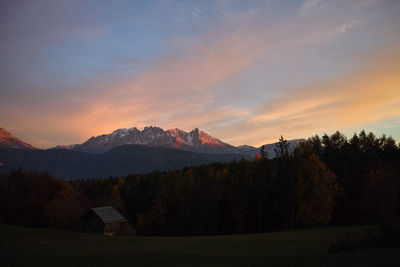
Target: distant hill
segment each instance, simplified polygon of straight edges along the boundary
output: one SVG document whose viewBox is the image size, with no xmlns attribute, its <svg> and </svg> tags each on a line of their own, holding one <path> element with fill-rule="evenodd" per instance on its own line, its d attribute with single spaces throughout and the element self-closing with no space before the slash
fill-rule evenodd
<svg viewBox="0 0 400 267">
<path fill-rule="evenodd" d="M 15 137 L 10 133 L 3 128 L 0 127 L 0 148 L 9 148 L 28 149 L 36 149 L 31 145 Z"/>
<path fill-rule="evenodd" d="M 105 153 L 90 153 L 65 149 L 43 150 L 1 149 L 0 150 L 0 161 L 4 165 L 0 166 L 0 171 L 20 167 L 33 170 L 43 171 L 47 171 L 58 177 L 60 177 L 70 180 L 90 178 L 103 178 L 111 176 L 122 176 L 135 173 L 146 173 L 158 170 L 179 169 L 188 166 L 192 166 L 217 162 L 226 162 L 234 159 L 249 158 L 249 156 L 231 153 L 217 154 L 210 154 L 196 153 L 175 149 L 163 147 L 154 147 L 142 145 L 124 145 L 113 148 Z"/>
<path fill-rule="evenodd" d="M 261 146 L 257 148 L 256 147 L 248 146 L 239 146 L 237 152 L 238 153 L 249 156 L 254 157 L 255 154 L 260 153 Z M 274 150 L 276 147 L 277 142 L 275 143 L 269 144 L 265 144 L 264 147 L 265 151 L 267 154 L 269 158 L 274 158 L 276 155 Z M 293 139 L 287 141 L 289 145 L 289 152 L 292 152 L 300 143 L 305 141 L 305 139 Z"/>
</svg>

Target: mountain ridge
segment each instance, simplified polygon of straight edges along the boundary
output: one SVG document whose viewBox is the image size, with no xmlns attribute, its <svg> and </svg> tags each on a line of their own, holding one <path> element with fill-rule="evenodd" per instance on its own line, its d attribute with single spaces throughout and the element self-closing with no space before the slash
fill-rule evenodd
<svg viewBox="0 0 400 267">
<path fill-rule="evenodd" d="M 234 146 L 213 137 L 207 133 L 196 128 L 189 132 L 177 128 L 165 130 L 156 126 L 148 126 L 141 130 L 135 127 L 117 129 L 110 133 L 91 137 L 81 144 L 66 145 L 59 145 L 47 150 L 53 150 L 66 149 L 84 152 L 99 153 L 104 153 L 116 147 L 124 145 L 143 145 L 155 147 L 164 147 L 177 149 L 195 153 L 214 154 L 238 154 L 253 157 L 259 152 L 261 147 L 255 147 L 247 145 L 238 146 Z M 4 129 L 0 127 L 0 148 L 33 149 L 38 149 L 31 145 L 15 137 Z M 265 151 L 270 158 L 275 156 L 274 148 L 276 143 L 264 145 Z M 294 149 L 297 145 L 306 139 L 294 139 L 288 141 L 290 150 Z"/>
<path fill-rule="evenodd" d="M 114 147 L 121 145 L 130 144 L 156 146 L 175 148 L 188 151 L 194 152 L 215 154 L 222 153 L 235 153 L 235 147 L 209 135 L 209 134 L 196 128 L 189 132 L 177 128 L 165 130 L 159 127 L 153 126 L 149 126 L 140 131 L 137 127 L 117 129 L 112 132 L 112 133 L 93 136 L 81 144 L 67 146 L 71 149 L 90 152 L 98 152 L 103 153 Z"/>
<path fill-rule="evenodd" d="M 0 127 L 0 148 L 9 148 L 28 149 L 36 149 L 36 148 L 29 144 L 21 140 L 14 136 L 9 132 L 4 129 L 5 128 Z"/>
<path fill-rule="evenodd" d="M 134 127 L 128 129 L 124 128 L 115 130 L 112 133 L 95 136 L 93 136 L 83 143 L 69 146 L 70 149 L 88 152 L 103 153 L 117 146 L 128 144 L 133 144 L 153 146 L 173 148 L 197 153 L 216 154 L 231 153 L 244 155 L 254 157 L 260 150 L 261 146 L 257 147 L 246 145 L 238 146 L 234 146 L 213 137 L 207 133 L 196 128 L 189 132 L 177 128 L 165 130 L 159 127 L 153 126 L 147 126 L 142 131 Z M 271 157 L 275 156 L 274 150 L 276 142 L 264 145 L 266 153 Z M 306 139 L 293 139 L 288 141 L 290 151 L 300 143 Z"/>
<path fill-rule="evenodd" d="M 244 158 L 249 160 L 253 159 L 256 154 L 260 152 L 260 148 L 245 145 L 236 147 L 217 139 L 198 129 L 187 132 L 176 128 L 165 131 L 158 127 L 147 127 L 141 132 L 136 127 L 128 129 L 118 129 L 109 134 L 89 138 L 85 143 L 68 146 L 58 146 L 52 149 L 37 149 L 14 137 L 2 128 L 2 140 L 14 140 L 0 147 L 0 172 L 6 172 L 19 167 L 40 171 L 48 171 L 58 177 L 69 179 L 82 179 L 92 177 L 124 176 L 133 173 L 145 173 L 158 170 L 180 169 L 181 168 L 217 162 L 226 162 L 236 159 Z M 264 145 L 265 151 L 270 158 L 275 156 L 274 149 L 276 143 Z M 290 150 L 294 149 L 303 139 L 288 140 Z M 128 142 L 137 144 L 126 144 Z"/>
</svg>

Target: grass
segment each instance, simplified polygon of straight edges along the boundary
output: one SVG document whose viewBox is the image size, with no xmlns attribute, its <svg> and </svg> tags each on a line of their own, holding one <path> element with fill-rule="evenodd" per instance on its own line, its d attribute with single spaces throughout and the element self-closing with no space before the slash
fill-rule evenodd
<svg viewBox="0 0 400 267">
<path fill-rule="evenodd" d="M 299 230 L 288 232 L 245 235 L 215 236 L 185 237 L 164 237 L 108 236 L 67 232 L 51 229 L 36 229 L 12 226 L 0 225 L 0 266 L 148 266 L 324 266 L 400 266 L 400 248 L 363 249 L 337 253 L 328 253 L 330 244 L 334 243 L 337 235 L 345 233 L 355 233 L 363 231 L 366 227 L 331 227 Z"/>
</svg>

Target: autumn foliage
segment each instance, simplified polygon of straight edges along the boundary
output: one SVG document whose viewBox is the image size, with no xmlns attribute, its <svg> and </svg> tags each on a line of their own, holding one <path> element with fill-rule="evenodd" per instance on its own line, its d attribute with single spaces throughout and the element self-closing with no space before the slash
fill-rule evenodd
<svg viewBox="0 0 400 267">
<path fill-rule="evenodd" d="M 298 173 L 296 188 L 296 193 L 298 209 L 297 216 L 298 220 L 305 225 L 315 226 L 318 225 L 327 225 L 331 219 L 333 209 L 335 205 L 335 199 L 341 194 L 341 189 L 338 184 L 336 176 L 314 153 L 302 161 Z"/>
<path fill-rule="evenodd" d="M 0 176 L 0 221 L 7 223 L 26 226 L 64 226 L 76 220 L 81 216 L 83 211 L 82 202 L 84 198 L 69 184 L 63 180 L 54 178 L 53 176 L 47 173 L 41 173 L 19 170 Z"/>
</svg>

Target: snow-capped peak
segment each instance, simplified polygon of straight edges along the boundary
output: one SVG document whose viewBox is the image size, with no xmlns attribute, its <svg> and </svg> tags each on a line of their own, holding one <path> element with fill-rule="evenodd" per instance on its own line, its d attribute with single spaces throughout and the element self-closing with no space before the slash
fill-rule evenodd
<svg viewBox="0 0 400 267">
<path fill-rule="evenodd" d="M 96 151 L 105 151 L 110 149 L 113 147 L 126 144 L 137 144 L 155 146 L 164 146 L 178 148 L 192 151 L 193 150 L 202 150 L 207 148 L 222 149 L 230 147 L 232 146 L 224 143 L 218 139 L 214 138 L 197 128 L 189 132 L 177 128 L 173 129 L 165 130 L 159 127 L 153 126 L 146 126 L 143 130 L 139 130 L 135 127 L 127 129 L 125 128 L 116 130 L 109 134 L 100 135 L 96 137 L 92 137 L 82 144 L 77 146 L 76 148 L 81 150 Z"/>
</svg>

